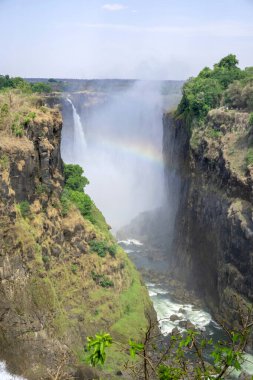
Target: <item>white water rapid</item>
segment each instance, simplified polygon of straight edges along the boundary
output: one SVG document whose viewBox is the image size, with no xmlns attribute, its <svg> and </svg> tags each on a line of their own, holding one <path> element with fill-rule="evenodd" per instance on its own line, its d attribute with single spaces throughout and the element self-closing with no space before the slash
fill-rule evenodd
<svg viewBox="0 0 253 380">
<path fill-rule="evenodd" d="M 152 300 L 156 312 L 160 327 L 161 333 L 166 337 L 175 327 L 180 332 L 187 331 L 184 322 L 189 322 L 204 333 L 207 337 L 211 338 L 215 341 L 219 340 L 223 334 L 222 329 L 212 318 L 210 313 L 189 303 L 181 303 L 176 301 L 168 286 L 161 281 L 157 280 L 158 276 L 156 274 L 156 282 L 152 282 L 146 281 L 146 285 L 148 289 L 149 295 Z M 118 241 L 118 242 L 125 250 L 140 271 L 147 269 L 153 269 L 160 271 L 164 268 L 166 272 L 166 266 L 163 262 L 155 268 L 154 261 L 144 256 L 142 251 L 145 250 L 145 244 L 131 237 L 130 239 Z M 249 354 L 244 354 L 244 362 L 242 365 L 242 370 L 251 375 L 253 375 L 253 356 Z M 238 379 L 242 371 L 234 371 L 225 379 Z"/>
</svg>

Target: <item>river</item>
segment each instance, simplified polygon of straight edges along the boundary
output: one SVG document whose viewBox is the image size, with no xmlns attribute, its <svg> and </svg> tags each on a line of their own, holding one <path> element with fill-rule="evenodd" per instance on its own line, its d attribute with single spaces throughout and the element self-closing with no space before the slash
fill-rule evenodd
<svg viewBox="0 0 253 380">
<path fill-rule="evenodd" d="M 188 303 L 176 296 L 174 290 L 169 286 L 169 281 L 164 281 L 168 272 L 168 266 L 165 261 L 159 260 L 156 262 L 146 255 L 145 250 L 145 245 L 137 239 L 131 238 L 126 240 L 122 240 L 118 242 L 127 253 L 136 266 L 139 271 L 143 273 L 143 277 L 157 314 L 160 330 L 165 337 L 175 329 L 181 333 L 186 331 L 186 324 L 189 323 L 195 326 L 198 330 L 202 331 L 203 335 L 208 339 L 212 338 L 215 343 L 220 339 L 225 339 L 225 335 L 222 328 L 212 317 L 208 310 L 201 306 L 199 302 L 190 297 Z M 245 353 L 244 362 L 242 366 L 243 371 L 253 376 L 253 356 Z M 225 379 L 237 379 L 242 371 L 236 371 Z M 154 274 L 152 278 L 152 273 Z"/>
</svg>

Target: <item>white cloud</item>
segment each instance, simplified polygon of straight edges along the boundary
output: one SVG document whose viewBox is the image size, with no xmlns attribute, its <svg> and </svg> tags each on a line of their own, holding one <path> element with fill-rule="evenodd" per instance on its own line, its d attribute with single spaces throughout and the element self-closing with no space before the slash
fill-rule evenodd
<svg viewBox="0 0 253 380">
<path fill-rule="evenodd" d="M 127 8 L 127 7 L 122 4 L 116 3 L 112 4 L 107 4 L 103 5 L 102 9 L 106 10 L 107 11 L 120 11 Z"/>
</svg>

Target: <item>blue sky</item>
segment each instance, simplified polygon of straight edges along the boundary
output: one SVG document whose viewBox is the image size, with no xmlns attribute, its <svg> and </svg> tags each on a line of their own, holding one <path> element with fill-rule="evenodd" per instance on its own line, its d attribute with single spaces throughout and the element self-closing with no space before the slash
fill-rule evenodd
<svg viewBox="0 0 253 380">
<path fill-rule="evenodd" d="M 210 66 L 229 53 L 237 54 L 241 67 L 253 66 L 253 0 L 214 0 L 210 1 L 198 0 L 126 0 L 119 1 L 104 0 L 0 0 L 0 40 L 1 46 L 0 73 L 28 77 L 106 78 L 178 79 L 183 79 L 196 74 L 204 66 Z"/>
</svg>

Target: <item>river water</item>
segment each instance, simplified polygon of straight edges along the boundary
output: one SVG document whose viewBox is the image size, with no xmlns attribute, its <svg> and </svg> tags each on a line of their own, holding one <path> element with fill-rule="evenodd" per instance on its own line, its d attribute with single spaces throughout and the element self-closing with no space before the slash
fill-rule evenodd
<svg viewBox="0 0 253 380">
<path fill-rule="evenodd" d="M 145 253 L 145 245 L 136 239 L 132 238 L 126 240 L 122 240 L 118 242 L 126 252 L 131 259 L 135 264 L 138 270 L 143 273 L 143 277 L 157 314 L 160 330 L 165 337 L 175 329 L 182 333 L 186 330 L 185 325 L 186 323 L 194 325 L 197 329 L 202 331 L 204 336 L 209 339 L 212 338 L 214 342 L 225 338 L 222 328 L 213 319 L 210 313 L 202 307 L 195 305 L 189 301 L 189 303 L 183 302 L 177 299 L 174 292 L 164 280 L 164 274 L 169 272 L 167 263 L 159 259 L 157 262 L 149 257 Z M 245 353 L 244 360 L 245 360 L 242 366 L 243 370 L 253 376 L 253 356 Z M 234 379 L 238 378 L 241 372 L 235 372 L 226 379 Z M 151 269 L 155 276 L 151 279 L 150 274 L 146 277 L 147 269 Z"/>
</svg>

